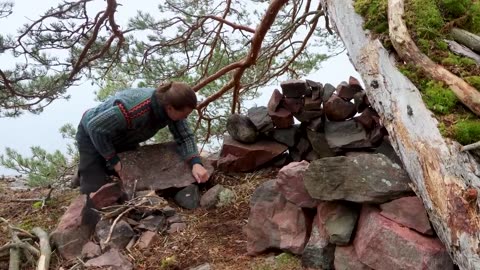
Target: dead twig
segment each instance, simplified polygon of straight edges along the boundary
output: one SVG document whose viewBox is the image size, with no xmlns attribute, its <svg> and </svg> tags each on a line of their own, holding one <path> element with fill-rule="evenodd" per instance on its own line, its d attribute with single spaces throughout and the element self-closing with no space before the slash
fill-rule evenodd
<svg viewBox="0 0 480 270">
<path fill-rule="evenodd" d="M 104 243 L 105 244 L 107 244 L 110 240 L 114 229 L 117 223 L 123 215 L 124 215 L 130 211 L 136 208 L 134 207 L 130 207 L 127 209 L 117 216 L 117 217 L 114 221 L 111 227 L 107 238 Z"/>
<path fill-rule="evenodd" d="M 42 202 L 41 208 L 45 208 L 43 207 L 45 206 L 47 201 L 51 199 L 51 194 L 54 188 L 50 188 L 48 194 L 43 198 L 19 199 L 11 199 L 10 202 Z"/>
<path fill-rule="evenodd" d="M 9 266 L 9 270 L 20 270 L 20 249 L 16 248 L 10 248 L 10 257 Z"/>
<path fill-rule="evenodd" d="M 42 229 L 38 227 L 36 227 L 32 229 L 32 231 L 39 239 L 40 247 L 40 254 L 37 266 L 37 270 L 48 270 L 51 256 L 51 249 L 49 241 L 49 237 L 47 233 Z"/>
<path fill-rule="evenodd" d="M 0 254 L 1 254 L 5 251 L 10 249 L 11 248 L 19 248 L 27 250 L 31 253 L 36 256 L 40 256 L 40 251 L 31 245 L 22 241 L 21 242 L 9 243 L 5 244 L 4 246 L 0 247 Z"/>
<path fill-rule="evenodd" d="M 466 151 L 473 150 L 479 148 L 480 148 L 480 141 L 477 142 L 472 144 L 471 144 L 463 146 L 462 146 L 460 151 Z"/>
</svg>

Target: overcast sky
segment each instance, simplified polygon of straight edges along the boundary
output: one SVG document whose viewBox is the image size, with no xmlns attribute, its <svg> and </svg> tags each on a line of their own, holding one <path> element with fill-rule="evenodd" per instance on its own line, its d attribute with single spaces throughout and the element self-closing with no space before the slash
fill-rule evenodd
<svg viewBox="0 0 480 270">
<path fill-rule="evenodd" d="M 98 103 L 94 102 L 94 92 L 97 88 L 86 82 L 78 86 L 72 87 L 67 91 L 71 96 L 70 100 L 56 100 L 39 115 L 27 113 L 18 118 L 0 118 L 0 154 L 4 154 L 5 146 L 18 150 L 21 154 L 30 155 L 29 146 L 37 145 L 50 151 L 58 150 L 65 151 L 67 141 L 62 138 L 58 131 L 60 127 L 67 123 L 71 123 L 76 127 L 84 111 Z M 52 0 L 33 1 L 29 0 L 13 0 L 15 4 L 12 15 L 5 19 L 0 19 L 0 33 L 5 34 L 9 33 L 13 34 L 20 26 L 32 19 L 36 19 L 50 7 L 55 6 L 62 1 Z M 349 61 L 347 55 L 344 53 L 325 62 L 319 70 L 312 73 L 305 78 L 325 83 L 336 85 L 352 76 L 361 79 Z M 116 20 L 119 25 L 124 25 L 130 17 L 134 16 L 137 10 L 147 11 L 157 7 L 155 3 L 152 7 L 152 2 L 156 3 L 159 1 L 117 1 L 123 5 L 117 8 Z M 262 89 L 262 95 L 259 99 L 252 102 L 259 106 L 266 105 L 272 92 L 278 85 Z M 19 61 L 12 56 L 0 55 L 0 67 L 9 68 Z M 99 9 L 105 6 L 105 0 L 95 0 L 92 6 Z M 0 175 L 5 174 L 10 175 L 16 173 L 0 166 Z"/>
</svg>

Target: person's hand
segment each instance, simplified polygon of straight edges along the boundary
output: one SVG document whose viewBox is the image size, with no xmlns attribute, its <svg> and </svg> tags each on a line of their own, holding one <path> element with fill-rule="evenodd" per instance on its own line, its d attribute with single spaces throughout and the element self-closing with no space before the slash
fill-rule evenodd
<svg viewBox="0 0 480 270">
<path fill-rule="evenodd" d="M 209 178 L 208 172 L 207 171 L 202 165 L 198 164 L 194 164 L 192 170 L 192 174 L 198 183 L 202 183 L 206 182 Z"/>
</svg>

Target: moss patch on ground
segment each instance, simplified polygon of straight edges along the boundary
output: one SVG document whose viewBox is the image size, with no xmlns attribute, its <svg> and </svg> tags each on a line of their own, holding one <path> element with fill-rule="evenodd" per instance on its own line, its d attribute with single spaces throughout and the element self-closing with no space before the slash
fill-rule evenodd
<svg viewBox="0 0 480 270">
<path fill-rule="evenodd" d="M 462 28 L 474 33 L 480 33 L 480 1 L 474 0 L 405 0 L 405 22 L 413 39 L 421 51 L 431 59 L 462 79 L 480 91 L 480 68 L 473 59 L 456 55 L 449 51 L 446 39 L 450 39 L 449 33 L 452 27 Z M 412 81 L 420 91 L 426 105 L 435 115 L 439 121 L 442 134 L 464 144 L 480 141 L 480 120 L 463 106 L 450 88 L 442 83 L 431 79 L 414 65 L 407 64 L 399 66 L 400 71 Z M 356 12 L 363 16 L 365 21 L 364 28 L 371 30 L 374 35 L 381 40 L 386 49 L 393 50 L 389 39 L 388 26 L 388 0 L 357 0 L 354 5 Z"/>
</svg>

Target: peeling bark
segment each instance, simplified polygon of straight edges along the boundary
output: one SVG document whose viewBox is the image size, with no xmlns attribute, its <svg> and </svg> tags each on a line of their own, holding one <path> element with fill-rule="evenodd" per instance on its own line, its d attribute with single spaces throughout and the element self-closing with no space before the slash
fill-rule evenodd
<svg viewBox="0 0 480 270">
<path fill-rule="evenodd" d="M 383 123 L 390 135 L 392 145 L 404 164 L 404 166 L 415 186 L 415 192 L 422 198 L 430 219 L 440 239 L 446 246 L 456 264 L 462 269 L 480 269 L 480 220 L 478 212 L 478 190 L 480 186 L 480 166 L 469 152 L 460 152 L 461 145 L 455 142 L 442 137 L 437 127 L 438 123 L 426 107 L 418 90 L 395 66 L 395 61 L 383 47 L 380 41 L 374 38 L 363 29 L 363 20 L 354 10 L 352 0 L 340 1 L 326 0 L 330 18 L 335 22 L 337 32 L 343 40 L 348 51 L 350 59 L 364 81 L 368 98 L 374 108 L 380 115 Z"/>
<path fill-rule="evenodd" d="M 409 35 L 407 28 L 403 19 L 404 15 L 404 0 L 388 0 L 389 33 L 392 44 L 399 56 L 406 62 L 414 64 L 435 80 L 443 82 L 450 87 L 460 101 L 479 117 L 480 115 L 480 92 L 472 86 L 440 65 L 437 64 L 419 50 Z"/>
</svg>

